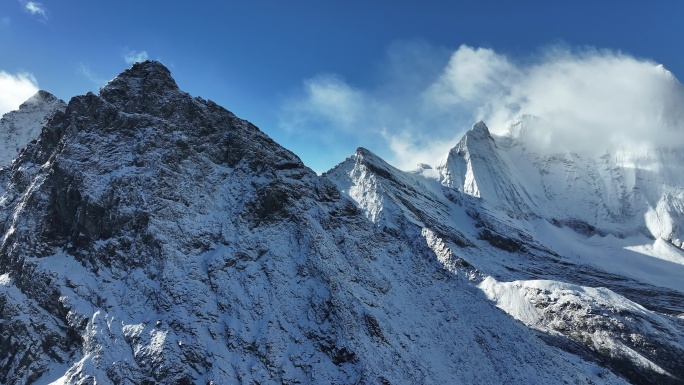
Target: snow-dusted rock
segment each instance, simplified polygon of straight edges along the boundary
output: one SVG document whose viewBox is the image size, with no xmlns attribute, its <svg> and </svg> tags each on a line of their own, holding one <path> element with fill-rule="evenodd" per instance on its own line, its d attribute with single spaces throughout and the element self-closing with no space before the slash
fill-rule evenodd
<svg viewBox="0 0 684 385">
<path fill-rule="evenodd" d="M 11 162 L 30 141 L 36 139 L 40 133 L 41 128 L 47 123 L 48 119 L 54 115 L 56 111 L 64 111 L 66 104 L 55 96 L 45 91 L 39 91 L 20 106 L 18 110 L 7 113 L 0 120 L 0 167 L 7 167 Z"/>
<path fill-rule="evenodd" d="M 400 172 L 364 148 L 321 177 L 254 126 L 214 103 L 182 92 L 162 64 L 149 61 L 133 65 L 95 94 L 77 96 L 46 118 L 34 118 L 33 135 L 0 173 L 0 384 L 119 384 L 374 384 L 571 383 L 617 384 L 632 381 L 675 383 L 683 378 L 671 356 L 682 353 L 682 292 L 678 284 L 658 285 L 659 261 L 639 276 L 635 267 L 606 269 L 627 254 L 667 255 L 667 262 L 678 266 L 679 253 L 672 243 L 630 245 L 611 235 L 617 227 L 579 233 L 537 200 L 540 189 L 524 181 L 513 158 L 514 144 L 505 145 L 480 122 L 436 168 L 422 167 L 411 173 Z M 667 212 L 678 202 L 674 197 L 656 213 Z M 620 349 L 598 349 L 602 340 Z M 604 318 L 585 317 L 588 308 Z M 593 289 L 601 282 L 610 289 Z M 506 298 L 516 298 L 514 309 Z"/>
</svg>

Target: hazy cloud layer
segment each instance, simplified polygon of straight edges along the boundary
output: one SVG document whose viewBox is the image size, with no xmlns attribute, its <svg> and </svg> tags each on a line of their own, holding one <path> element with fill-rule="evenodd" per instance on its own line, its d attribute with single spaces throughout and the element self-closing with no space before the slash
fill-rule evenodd
<svg viewBox="0 0 684 385">
<path fill-rule="evenodd" d="M 26 73 L 22 73 L 14 75 L 0 70 L 0 116 L 10 111 L 15 110 L 19 107 L 19 105 L 35 94 L 38 90 L 37 84 L 35 78 L 31 75 Z"/>
<path fill-rule="evenodd" d="M 132 51 L 126 51 L 124 54 L 124 60 L 129 64 L 133 64 L 137 62 L 141 62 L 146 60 L 148 59 L 148 55 L 146 51 L 134 51 L 130 50 Z"/>
<path fill-rule="evenodd" d="M 448 55 L 427 45 L 411 44 L 390 50 L 382 76 L 383 82 L 372 89 L 355 87 L 334 76 L 320 76 L 305 81 L 303 94 L 283 105 L 281 124 L 290 131 L 304 135 L 327 135 L 329 143 L 334 135 L 354 136 L 400 168 L 410 168 L 418 162 L 432 163 L 454 145 L 475 121 L 484 120 L 494 133 L 506 134 L 510 120 L 517 115 L 532 114 L 541 118 L 524 137 L 541 151 L 603 152 L 619 146 L 624 149 L 641 149 L 654 146 L 679 145 L 684 137 L 684 99 L 681 84 L 668 72 L 651 61 L 608 50 L 551 48 L 532 58 L 513 59 L 489 49 L 462 46 Z"/>
</svg>

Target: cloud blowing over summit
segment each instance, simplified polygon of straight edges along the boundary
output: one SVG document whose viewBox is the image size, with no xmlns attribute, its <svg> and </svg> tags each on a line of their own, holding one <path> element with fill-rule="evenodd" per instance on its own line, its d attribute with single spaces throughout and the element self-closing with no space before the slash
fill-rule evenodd
<svg viewBox="0 0 684 385">
<path fill-rule="evenodd" d="M 653 61 L 634 57 L 620 52 L 590 48 L 577 49 L 555 46 L 541 51 L 535 56 L 521 59 L 486 48 L 477 48 L 463 45 L 451 53 L 425 44 L 413 42 L 399 45 L 389 51 L 380 82 L 374 87 L 357 87 L 332 74 L 321 75 L 305 81 L 303 92 L 282 107 L 281 125 L 294 131 L 321 125 L 342 135 L 358 137 L 360 142 L 370 142 L 390 149 L 388 156 L 399 167 L 408 168 L 419 162 L 431 162 L 455 144 L 466 129 L 479 120 L 484 120 L 494 133 L 504 133 L 510 120 L 519 114 L 531 114 L 542 118 L 543 124 L 530 135 L 542 150 L 559 151 L 600 152 L 617 148 L 637 151 L 682 142 L 684 98 L 681 85 L 673 75 Z"/>
</svg>

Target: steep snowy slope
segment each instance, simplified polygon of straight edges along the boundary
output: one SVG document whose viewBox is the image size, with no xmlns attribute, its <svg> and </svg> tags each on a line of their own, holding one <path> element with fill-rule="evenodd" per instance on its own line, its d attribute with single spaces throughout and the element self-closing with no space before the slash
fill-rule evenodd
<svg viewBox="0 0 684 385">
<path fill-rule="evenodd" d="M 519 180 L 523 180 L 526 191 L 538 205 L 537 215 L 545 220 L 533 230 L 542 238 L 549 238 L 547 244 L 559 252 L 576 255 L 583 262 L 645 282 L 684 292 L 684 281 L 678 278 L 684 276 L 684 254 L 681 250 L 682 227 L 684 216 L 684 149 L 675 147 L 638 153 L 619 151 L 613 154 L 596 155 L 571 153 L 541 154 L 533 150 L 524 129 L 544 129 L 539 126 L 526 127 L 531 117 L 522 117 L 514 124 L 523 130 L 506 137 L 497 139 L 499 152 Z M 586 246 L 594 246 L 603 252 L 587 253 Z M 579 243 L 577 234 L 585 235 Z M 551 229 L 547 224 L 551 224 L 557 229 Z M 566 245 L 575 250 L 568 251 Z"/>
<path fill-rule="evenodd" d="M 642 233 L 647 228 L 629 216 L 610 216 L 608 192 L 618 188 L 592 181 L 604 189 L 597 192 L 583 185 L 584 178 L 596 177 L 595 164 L 581 159 L 567 165 L 566 173 L 548 166 L 558 157 L 539 157 L 508 138 L 493 137 L 483 123 L 479 123 L 433 168 L 424 166 L 418 171 L 407 173 L 395 169 L 367 150 L 361 149 L 325 175 L 358 205 L 378 227 L 395 227 L 406 237 L 430 245 L 441 264 L 454 274 L 465 276 L 503 310 L 535 329 L 544 332 L 549 343 L 577 353 L 591 356 L 625 376 L 633 383 L 680 383 L 684 378 L 684 367 L 678 358 L 684 353 L 684 272 L 680 250 L 663 239 L 654 241 Z M 604 218 L 606 224 L 600 231 L 580 215 L 590 214 Z M 545 194 L 544 186 L 558 188 L 557 194 Z M 559 187 L 554 184 L 561 180 L 568 180 Z M 649 207 L 639 206 L 644 214 Z M 676 185 L 661 188 L 677 189 Z"/>
<path fill-rule="evenodd" d="M 254 126 L 213 103 L 181 92 L 164 66 L 150 61 L 136 64 L 101 89 L 100 93 L 74 97 L 63 112 L 56 112 L 37 138 L 8 168 L 0 170 L 3 205 L 0 209 L 0 382 L 6 384 L 47 383 L 80 384 L 254 384 L 318 384 L 625 383 L 591 355 L 569 353 L 545 341 L 544 336 L 503 313 L 469 280 L 476 271 L 464 264 L 465 276 L 445 265 L 460 261 L 448 258 L 437 237 L 423 236 L 419 221 L 435 221 L 430 213 L 444 209 L 439 183 L 413 184 L 411 193 L 422 197 L 423 187 L 436 190 L 415 201 L 415 207 L 397 205 L 393 213 L 407 219 L 379 228 L 329 181 L 306 168 L 295 155 L 279 146 Z M 455 228 L 443 226 L 453 239 L 461 237 Z M 396 174 L 402 183 L 415 177 Z M 400 201 L 398 192 L 388 203 Z"/>
<path fill-rule="evenodd" d="M 48 92 L 43 91 L 39 91 L 20 106 L 18 110 L 7 113 L 0 120 L 0 167 L 6 167 L 30 141 L 36 139 L 40 133 L 40 129 L 46 124 L 48 119 L 57 111 L 62 111 L 66 108 L 66 104 Z"/>
<path fill-rule="evenodd" d="M 505 213 L 507 217 L 520 219 L 534 216 L 535 211 L 535 201 L 531 199 L 520 180 L 512 173 L 511 166 L 499 153 L 498 147 L 486 126 L 482 121 L 475 125 L 449 153 L 436 164 L 435 169 L 439 171 L 441 184 L 473 197 L 480 198 L 484 209 Z"/>
<path fill-rule="evenodd" d="M 580 225 L 591 231 L 623 237 L 639 233 L 656 238 L 661 238 L 673 243 L 678 247 L 682 246 L 681 215 L 684 209 L 681 202 L 684 195 L 684 178 L 682 174 L 683 148 L 677 147 L 626 152 L 619 149 L 613 152 L 600 155 L 570 153 L 534 152 L 534 134 L 527 131 L 544 130 L 543 122 L 534 124 L 534 118 L 525 115 L 514 121 L 509 135 L 497 139 L 499 151 L 507 160 L 507 164 L 515 167 L 518 175 L 527 177 L 526 186 L 534 196 L 535 201 L 542 203 L 539 211 L 545 218 L 567 224 Z M 570 187 L 576 194 L 572 199 L 568 199 L 567 192 Z"/>
</svg>

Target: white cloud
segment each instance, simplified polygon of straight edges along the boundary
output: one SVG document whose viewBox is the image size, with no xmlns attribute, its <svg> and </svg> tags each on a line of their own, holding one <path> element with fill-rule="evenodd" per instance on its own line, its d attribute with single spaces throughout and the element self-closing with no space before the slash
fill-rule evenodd
<svg viewBox="0 0 684 385">
<path fill-rule="evenodd" d="M 623 149 L 684 144 L 684 91 L 674 77 L 651 61 L 608 50 L 551 48 L 521 62 L 489 49 L 462 46 L 446 57 L 431 49 L 395 49 L 390 55 L 382 85 L 365 89 L 351 86 L 335 76 L 316 77 L 305 81 L 305 94 L 284 104 L 282 124 L 294 132 L 326 132 L 333 138 L 327 141 L 333 143 L 336 135 L 352 136 L 400 168 L 409 168 L 418 162 L 433 163 L 459 140 L 462 134 L 476 121 L 484 120 L 493 132 L 503 134 L 509 121 L 517 115 L 532 114 L 542 118 L 528 137 L 542 150 L 559 151 L 589 151 L 602 152 L 619 146 Z M 422 63 L 418 65 L 401 65 L 396 63 Z"/>
<path fill-rule="evenodd" d="M 126 51 L 124 54 L 124 60 L 129 64 L 133 64 L 137 62 L 141 62 L 146 60 L 148 59 L 148 55 L 146 51 L 134 51 L 130 50 L 132 51 Z"/>
<path fill-rule="evenodd" d="M 10 111 L 15 110 L 19 107 L 19 105 L 35 94 L 38 90 L 36 79 L 30 74 L 26 73 L 12 74 L 0 70 L 0 116 Z"/>
<path fill-rule="evenodd" d="M 365 100 L 368 98 L 359 91 L 352 88 L 339 78 L 332 76 L 323 75 L 305 81 L 304 88 L 305 95 L 303 99 L 291 103 L 287 108 L 290 113 L 286 118 L 286 127 L 292 130 L 310 123 L 323 122 L 330 122 L 336 127 L 345 130 L 353 129 L 354 125 L 359 123 L 358 118 L 365 117 Z"/>
<path fill-rule="evenodd" d="M 42 17 L 43 19 L 47 19 L 47 11 L 45 7 L 44 7 L 42 3 L 31 1 L 27 1 L 29 2 L 23 2 L 25 9 L 33 15 L 37 15 Z"/>
<path fill-rule="evenodd" d="M 386 159 L 390 163 L 399 168 L 404 170 L 413 169 L 420 163 L 433 163 L 440 157 L 447 153 L 457 142 L 460 138 L 462 134 L 461 132 L 450 137 L 447 134 L 446 139 L 437 140 L 429 135 L 429 133 L 419 133 L 414 130 L 404 130 L 397 132 L 391 132 L 388 130 L 383 130 L 381 134 L 387 145 L 390 151 L 390 158 Z"/>
<path fill-rule="evenodd" d="M 439 80 L 430 87 L 429 92 L 438 105 L 477 105 L 482 103 L 493 94 L 499 94 L 498 85 L 504 83 L 507 79 L 514 78 L 516 74 L 515 68 L 504 56 L 497 54 L 492 50 L 480 48 L 474 49 L 463 45 L 451 57 Z"/>
<path fill-rule="evenodd" d="M 578 52 L 565 49 L 550 49 L 537 62 L 528 64 L 515 64 L 506 58 L 491 51 L 462 46 L 454 54 L 440 77 L 424 95 L 442 108 L 458 110 L 472 108 L 474 120 L 484 120 L 493 131 L 501 133 L 507 129 L 506 124 L 514 115 L 531 114 L 544 118 L 544 122 L 533 135 L 532 139 L 552 149 L 558 150 L 603 152 L 618 146 L 662 146 L 673 143 L 673 136 L 680 137 L 684 121 L 679 102 L 684 101 L 681 86 L 651 61 L 639 59 L 617 52 L 586 49 Z"/>
</svg>

